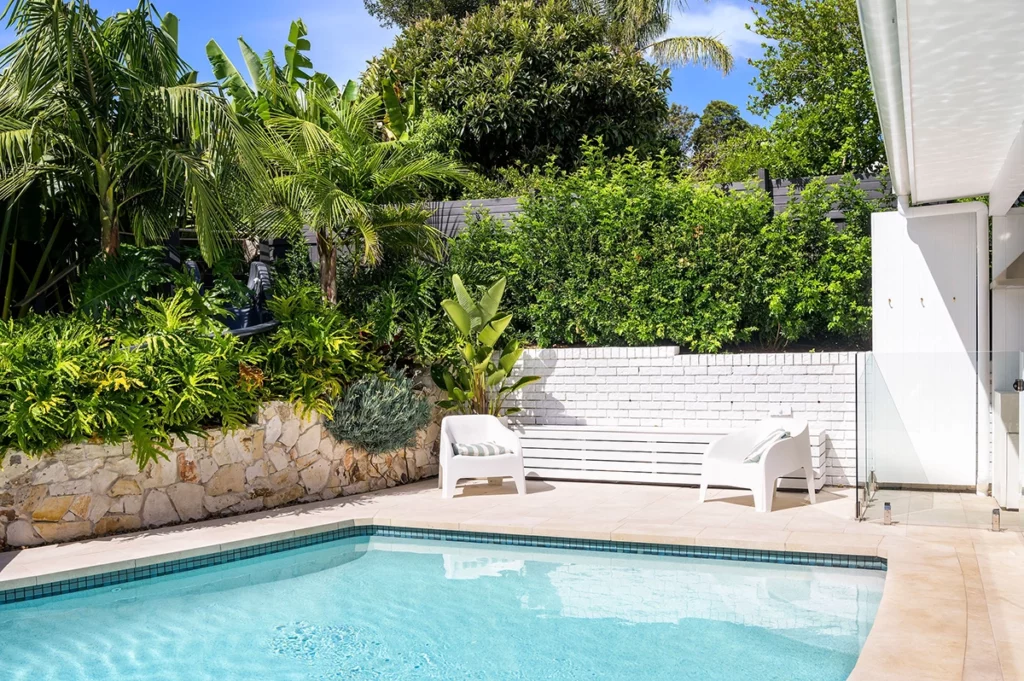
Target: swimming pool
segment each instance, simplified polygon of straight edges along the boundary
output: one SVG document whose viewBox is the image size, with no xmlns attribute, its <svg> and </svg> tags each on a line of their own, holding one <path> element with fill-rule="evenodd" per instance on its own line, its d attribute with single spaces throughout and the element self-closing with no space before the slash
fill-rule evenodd
<svg viewBox="0 0 1024 681">
<path fill-rule="evenodd" d="M 358 536 L 184 572 L 0 606 L 0 678 L 4 681 L 202 681 L 296 681 L 454 679 L 494 680 L 643 679 L 838 681 L 849 676 L 874 618 L 882 594 L 884 571 L 806 566 L 371 536 Z"/>
</svg>

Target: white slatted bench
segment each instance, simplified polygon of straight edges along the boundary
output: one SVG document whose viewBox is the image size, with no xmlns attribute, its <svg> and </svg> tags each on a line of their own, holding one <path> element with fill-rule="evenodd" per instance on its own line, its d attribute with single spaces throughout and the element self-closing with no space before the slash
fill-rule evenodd
<svg viewBox="0 0 1024 681">
<path fill-rule="evenodd" d="M 669 484 L 698 486 L 702 457 L 709 443 L 731 431 L 719 430 L 576 426 L 522 425 L 513 428 L 520 434 L 523 449 L 525 469 L 528 476 L 550 479 Z M 824 484 L 826 445 L 826 431 L 812 427 L 810 434 L 817 492 Z M 802 471 L 796 471 L 779 480 L 779 490 L 806 491 L 806 482 Z"/>
</svg>

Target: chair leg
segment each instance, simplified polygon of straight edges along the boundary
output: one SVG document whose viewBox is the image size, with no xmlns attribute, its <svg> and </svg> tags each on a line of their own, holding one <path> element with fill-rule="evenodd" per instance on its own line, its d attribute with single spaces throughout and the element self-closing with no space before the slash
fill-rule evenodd
<svg viewBox="0 0 1024 681">
<path fill-rule="evenodd" d="M 702 477 L 699 489 L 699 503 L 703 504 L 705 502 L 708 485 L 707 481 Z"/>
<path fill-rule="evenodd" d="M 443 478 L 442 498 L 446 499 L 450 499 L 454 497 L 458 477 L 447 471 Z"/>
<path fill-rule="evenodd" d="M 755 511 L 758 512 L 765 512 L 765 504 L 766 490 L 762 485 L 751 490 L 754 501 Z"/>
<path fill-rule="evenodd" d="M 520 469 L 512 476 L 518 495 L 526 495 L 527 491 L 524 470 Z"/>
<path fill-rule="evenodd" d="M 811 504 L 816 504 L 815 491 L 815 478 L 813 470 L 811 466 L 805 466 L 804 469 L 808 490 L 809 499 Z"/>
</svg>

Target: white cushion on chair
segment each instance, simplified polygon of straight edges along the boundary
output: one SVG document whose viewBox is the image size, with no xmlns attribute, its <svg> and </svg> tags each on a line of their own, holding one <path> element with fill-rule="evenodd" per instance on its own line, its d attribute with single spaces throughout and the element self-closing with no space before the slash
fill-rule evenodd
<svg viewBox="0 0 1024 681">
<path fill-rule="evenodd" d="M 758 463 L 771 446 L 782 439 L 789 437 L 789 431 L 779 428 L 769 432 L 759 441 L 753 447 L 751 453 L 744 458 L 744 463 Z"/>
<path fill-rule="evenodd" d="M 504 455 L 514 453 L 512 450 L 495 442 L 484 442 L 482 443 L 454 443 L 453 446 L 455 455 L 462 456 L 477 456 L 475 457 Z"/>
</svg>

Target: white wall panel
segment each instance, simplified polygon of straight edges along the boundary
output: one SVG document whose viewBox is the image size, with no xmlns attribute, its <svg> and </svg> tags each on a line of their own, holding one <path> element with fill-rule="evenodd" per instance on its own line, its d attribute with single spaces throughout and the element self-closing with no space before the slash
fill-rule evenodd
<svg viewBox="0 0 1024 681">
<path fill-rule="evenodd" d="M 1013 380 L 1018 377 L 1020 369 L 1016 353 L 1024 350 L 1024 289 L 997 289 L 992 292 L 992 340 L 993 362 L 993 386 L 995 390 L 1008 390 L 1012 388 Z M 1024 209 L 1013 209 L 1008 216 L 992 217 L 992 272 L 997 275 L 1024 252 Z"/>
<path fill-rule="evenodd" d="M 873 283 L 873 352 L 866 370 L 866 447 L 870 465 L 881 483 L 945 485 L 974 485 L 977 450 L 977 295 L 974 214 L 907 219 L 895 212 L 872 215 Z"/>
</svg>

